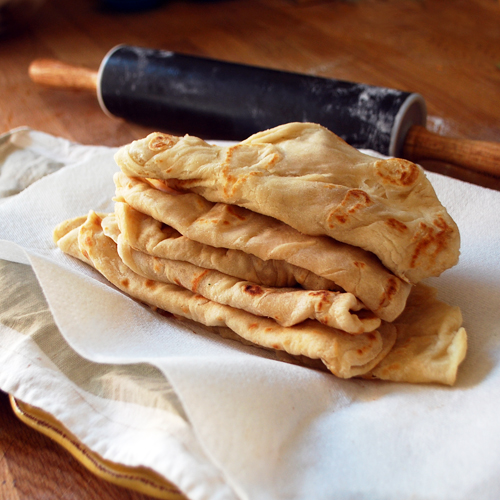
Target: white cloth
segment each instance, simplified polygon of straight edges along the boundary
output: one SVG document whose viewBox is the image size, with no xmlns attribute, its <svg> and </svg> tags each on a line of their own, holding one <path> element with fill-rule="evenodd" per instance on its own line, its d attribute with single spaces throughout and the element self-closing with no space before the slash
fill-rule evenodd
<svg viewBox="0 0 500 500">
<path fill-rule="evenodd" d="M 500 193 L 435 174 L 428 173 L 439 197 L 457 223 L 462 234 L 462 253 L 458 266 L 427 282 L 439 289 L 439 298 L 462 309 L 469 338 L 469 350 L 454 388 L 357 380 L 340 380 L 330 375 L 273 360 L 265 352 L 222 339 L 200 328 L 192 328 L 154 313 L 115 289 L 89 267 L 59 252 L 52 241 L 51 231 L 60 221 L 92 211 L 113 211 L 113 149 L 73 145 L 38 132 L 23 130 L 10 141 L 23 145 L 15 153 L 34 154 L 65 165 L 0 204 L 0 258 L 32 266 L 58 328 L 37 328 L 35 333 L 0 316 L 0 388 L 53 414 L 86 444 L 105 458 L 128 464 L 137 462 L 157 470 L 193 499 L 402 499 L 500 499 Z M 45 338 L 49 329 L 57 339 L 57 349 L 47 349 Z M 9 274 L 14 269 L 30 270 L 25 266 L 6 264 Z M 14 310 L 3 300 L 0 311 Z M 101 367 L 107 367 L 103 376 L 95 379 Z M 0 165 L 10 156 L 0 154 Z M 62 362 L 60 352 L 66 353 L 68 361 Z"/>
</svg>

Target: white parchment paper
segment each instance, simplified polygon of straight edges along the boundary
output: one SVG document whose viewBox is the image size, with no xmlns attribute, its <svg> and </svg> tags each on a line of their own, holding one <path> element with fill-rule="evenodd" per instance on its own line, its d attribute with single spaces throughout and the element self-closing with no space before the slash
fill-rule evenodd
<svg viewBox="0 0 500 500">
<path fill-rule="evenodd" d="M 154 313 L 113 288 L 93 270 L 61 253 L 52 242 L 52 230 L 60 221 L 92 211 L 113 211 L 113 150 L 79 146 L 32 131 L 21 131 L 16 154 L 21 159 L 23 154 L 55 159 L 63 166 L 0 203 L 0 259 L 28 263 L 33 268 L 64 342 L 79 356 L 94 363 L 121 365 L 147 363 L 159 369 L 173 388 L 184 412 L 183 434 L 196 443 L 196 454 L 183 450 L 185 460 L 179 462 L 180 471 L 147 459 L 151 441 L 134 440 L 145 463 L 178 483 L 191 498 L 296 499 L 500 499 L 500 193 L 434 174 L 428 174 L 439 197 L 461 229 L 462 251 L 459 265 L 427 283 L 437 287 L 441 300 L 461 307 L 469 339 L 469 351 L 454 388 L 341 379 L 308 369 L 277 362 L 263 352 L 224 340 L 199 328 L 194 329 Z M 127 457 L 120 449 L 120 431 L 103 441 L 85 429 L 86 414 L 73 412 L 69 401 L 59 409 L 70 429 L 109 459 Z M 2 363 L 0 370 L 0 388 L 25 396 L 23 377 Z M 174 456 L 180 452 L 159 440 L 154 455 Z M 165 424 L 164 434 L 183 442 L 177 428 Z M 3 352 L 13 348 L 0 324 Z M 30 404 L 37 404 L 36 391 L 30 391 Z"/>
</svg>

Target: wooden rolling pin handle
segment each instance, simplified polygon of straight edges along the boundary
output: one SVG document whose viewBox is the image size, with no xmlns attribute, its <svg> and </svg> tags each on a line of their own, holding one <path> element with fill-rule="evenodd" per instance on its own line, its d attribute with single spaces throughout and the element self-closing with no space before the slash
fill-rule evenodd
<svg viewBox="0 0 500 500">
<path fill-rule="evenodd" d="M 92 70 L 84 67 L 66 64 L 56 60 L 48 59 L 37 59 L 30 64 L 29 69 L 30 78 L 36 83 L 44 85 L 66 89 L 75 89 L 96 92 L 97 88 L 97 71 Z"/>
<path fill-rule="evenodd" d="M 405 158 L 415 162 L 422 160 L 438 160 L 483 173 L 498 177 L 500 177 L 500 143 L 481 141 L 467 140 L 444 137 L 429 131 L 424 127 L 416 125 L 411 127 L 406 137 L 402 155 Z"/>
</svg>

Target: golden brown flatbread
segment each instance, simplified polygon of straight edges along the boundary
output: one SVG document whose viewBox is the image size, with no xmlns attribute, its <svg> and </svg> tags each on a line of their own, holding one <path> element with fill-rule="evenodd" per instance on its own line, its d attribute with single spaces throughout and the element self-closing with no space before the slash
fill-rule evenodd
<svg viewBox="0 0 500 500">
<path fill-rule="evenodd" d="M 354 334 L 359 334 L 375 330 L 381 325 L 381 320 L 367 310 L 361 302 L 352 294 L 345 292 L 336 292 L 324 290 L 312 291 L 290 288 L 265 287 L 249 281 L 244 281 L 220 272 L 199 267 L 187 262 L 154 257 L 133 249 L 120 234 L 117 240 L 119 256 L 126 265 L 137 274 L 156 281 L 176 284 L 215 302 L 244 310 L 253 314 L 271 318 L 283 326 L 292 326 L 309 319 L 314 319 L 323 324 Z"/>
<path fill-rule="evenodd" d="M 313 290 L 343 290 L 330 280 L 316 275 L 310 271 L 293 265 L 286 262 L 272 259 L 265 261 L 255 256 L 239 250 L 213 247 L 190 239 L 180 233 L 174 229 L 151 217 L 134 209 L 124 202 L 115 202 L 115 212 L 106 218 L 106 223 L 103 227 L 108 236 L 113 237 L 113 232 L 122 234 L 123 238 L 135 249 L 156 257 L 174 260 L 182 260 L 207 269 L 217 270 L 223 273 L 262 285 L 274 287 L 292 287 L 300 284 L 304 289 Z"/>
<path fill-rule="evenodd" d="M 245 280 L 211 269 L 204 268 L 182 260 L 168 259 L 151 255 L 133 248 L 124 237 L 116 223 L 115 214 L 110 214 L 103 218 L 101 225 L 104 233 L 116 243 L 120 258 L 134 272 L 144 277 L 163 282 L 177 284 L 216 302 L 245 310 L 254 314 L 271 318 L 283 326 L 292 326 L 307 319 L 316 319 L 325 325 L 334 327 L 352 334 L 357 334 L 375 330 L 381 325 L 381 320 L 367 310 L 363 304 L 351 293 L 326 290 L 310 291 L 298 288 L 282 287 L 264 287 L 257 283 Z"/>
<path fill-rule="evenodd" d="M 81 226 L 87 221 L 87 216 L 81 216 L 61 222 L 53 231 L 53 240 L 64 253 L 84 261 L 88 264 L 92 265 L 91 261 L 84 257 L 81 252 L 78 242 L 78 236 Z"/>
<path fill-rule="evenodd" d="M 420 167 L 399 159 L 381 160 L 358 152 L 319 125 L 292 123 L 257 134 L 231 148 L 212 146 L 197 138 L 155 134 L 121 149 L 115 158 L 123 171 L 116 174 L 115 214 L 96 214 L 65 221 L 54 230 L 54 240 L 63 251 L 91 265 L 116 287 L 146 305 L 201 324 L 226 337 L 276 352 L 276 358 L 317 368 L 319 363 L 340 378 L 362 377 L 401 382 L 454 384 L 468 346 L 460 310 L 437 300 L 435 289 L 416 283 L 427 276 L 434 276 L 456 263 L 459 249 L 458 229 L 438 200 Z"/>
<path fill-rule="evenodd" d="M 460 239 L 456 225 L 438 199 L 424 172 L 419 166 L 402 159 L 380 159 L 363 154 L 323 127 L 309 123 L 289 123 L 254 135 L 234 146 L 226 147 L 211 145 L 193 136 L 176 137 L 168 134 L 154 133 L 119 150 L 114 158 L 122 171 L 129 176 L 163 179 L 176 189 L 196 193 L 211 201 L 240 206 L 277 219 L 307 235 L 324 235 L 374 253 L 384 265 L 402 279 L 415 283 L 429 276 L 437 276 L 458 262 Z"/>
<path fill-rule="evenodd" d="M 112 283 L 126 293 L 140 301 L 182 317 L 196 321 L 218 331 L 222 336 L 265 348 L 284 352 L 283 360 L 317 368 L 316 360 L 320 360 L 335 375 L 345 378 L 355 377 L 372 378 L 401 382 L 422 383 L 433 382 L 450 385 L 455 382 L 458 367 L 464 358 L 467 346 L 466 332 L 461 326 L 462 319 L 458 308 L 449 306 L 438 300 L 434 289 L 419 284 L 412 289 L 407 308 L 394 324 L 383 323 L 375 332 L 353 335 L 325 326 L 314 320 L 307 320 L 293 327 L 282 327 L 273 320 L 256 316 L 247 312 L 211 301 L 182 287 L 145 278 L 132 271 L 120 258 L 114 241 L 103 233 L 101 217 L 92 211 L 80 227 L 76 225 L 82 218 L 62 223 L 55 231 L 55 240 L 62 249 L 71 249 L 75 256 L 92 265 Z"/>
<path fill-rule="evenodd" d="M 391 322 L 403 311 L 411 286 L 388 271 L 374 255 L 359 248 L 339 242 L 324 236 L 308 236 L 275 219 L 235 206 L 219 203 L 215 204 L 194 193 L 163 192 L 145 180 L 130 178 L 121 172 L 114 176 L 116 188 L 116 201 L 123 201 L 139 212 L 146 214 L 174 228 L 188 238 L 214 247 L 239 250 L 256 256 L 263 260 L 281 260 L 332 281 L 344 290 L 353 294 L 380 318 Z"/>
<path fill-rule="evenodd" d="M 92 211 L 76 236 L 83 260 L 91 262 L 94 268 L 118 288 L 137 300 L 179 316 L 193 320 L 210 327 L 227 327 L 244 339 L 265 348 L 282 350 L 293 356 L 305 356 L 311 359 L 320 359 L 331 372 L 342 378 L 348 378 L 369 372 L 389 351 L 396 339 L 396 330 L 391 324 L 385 324 L 375 331 L 358 335 L 353 335 L 323 325 L 316 321 L 308 320 L 296 326 L 286 327 L 279 325 L 273 320 L 256 316 L 247 312 L 211 301 L 179 286 L 144 278 L 130 270 L 119 257 L 115 242 L 105 235 L 101 225 L 102 219 Z M 69 233 L 74 237 L 74 231 Z"/>
<path fill-rule="evenodd" d="M 458 367 L 465 357 L 467 348 L 467 337 L 466 332 L 462 326 L 462 316 L 459 308 L 450 306 L 436 298 L 436 289 L 420 284 L 412 290 L 404 312 L 394 323 L 398 330 L 398 338 L 395 345 L 391 351 L 377 366 L 370 374 L 375 378 L 386 380 L 411 382 L 439 382 L 444 384 L 453 385 L 456 379 Z"/>
</svg>

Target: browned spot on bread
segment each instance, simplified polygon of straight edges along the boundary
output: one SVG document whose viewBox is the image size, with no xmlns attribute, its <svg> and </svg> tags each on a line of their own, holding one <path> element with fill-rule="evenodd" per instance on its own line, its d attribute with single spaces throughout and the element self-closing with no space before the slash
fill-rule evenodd
<svg viewBox="0 0 500 500">
<path fill-rule="evenodd" d="M 354 261 L 354 265 L 360 269 L 364 269 L 366 266 L 366 264 L 364 262 Z"/>
<path fill-rule="evenodd" d="M 392 277 L 387 280 L 387 282 L 379 304 L 379 309 L 387 305 L 397 293 L 399 288 L 397 280 L 395 277 Z"/>
<path fill-rule="evenodd" d="M 395 158 L 377 161 L 375 164 L 375 172 L 381 179 L 382 183 L 390 184 L 398 186 L 407 187 L 413 185 L 418 179 L 420 170 L 418 166 L 411 162 L 406 160 Z"/>
<path fill-rule="evenodd" d="M 227 147 L 225 162 L 225 170 L 227 169 L 229 164 L 232 159 L 234 152 L 234 151 L 240 147 L 240 145 L 235 145 L 228 148 Z"/>
<path fill-rule="evenodd" d="M 178 142 L 179 138 L 175 136 L 169 134 L 165 134 L 157 133 L 150 140 L 148 146 L 151 151 L 161 151 L 172 147 Z"/>
<path fill-rule="evenodd" d="M 156 286 L 156 282 L 154 280 L 146 279 L 144 285 L 145 283 L 145 287 L 150 288 L 154 288 Z"/>
<path fill-rule="evenodd" d="M 408 228 L 404 223 L 393 218 L 390 218 L 385 221 L 385 224 L 394 229 L 402 233 L 408 230 Z"/>
<path fill-rule="evenodd" d="M 440 215 L 433 222 L 433 226 L 430 226 L 423 222 L 420 222 L 419 226 L 419 230 L 412 240 L 417 242 L 411 259 L 410 265 L 411 269 L 415 267 L 419 264 L 417 262 L 420 256 L 424 254 L 434 258 L 447 248 L 450 236 L 453 232 L 453 227 L 452 229 Z"/>
<path fill-rule="evenodd" d="M 223 190 L 226 197 L 229 197 L 231 192 L 232 192 L 234 184 L 236 183 L 237 179 L 235 176 L 228 174 L 225 175 L 226 181 Z"/>
<path fill-rule="evenodd" d="M 222 176 L 225 180 L 224 186 L 223 190 L 225 195 L 228 196 L 232 185 L 236 182 L 237 178 L 231 174 L 231 168 L 230 164 L 234 155 L 234 151 L 240 146 L 236 145 L 231 147 L 227 148 L 226 155 L 224 162 L 222 166 Z"/>
<path fill-rule="evenodd" d="M 226 165 L 222 170 L 225 181 L 223 189 L 224 194 L 227 198 L 231 198 L 235 193 L 239 187 L 246 182 L 252 177 L 258 176 L 259 177 L 263 175 L 263 172 L 252 171 L 245 174 L 241 174 L 237 176 L 229 173 L 229 169 Z"/>
<path fill-rule="evenodd" d="M 82 253 L 84 257 L 90 260 L 90 258 L 88 252 L 84 249 L 82 249 Z"/>
<path fill-rule="evenodd" d="M 193 278 L 192 283 L 191 281 L 192 287 L 192 291 L 195 292 L 196 292 L 200 282 L 207 273 L 208 275 L 209 270 L 207 269 L 205 270 Z"/>
<path fill-rule="evenodd" d="M 276 153 L 274 153 L 272 157 L 269 161 L 267 166 L 269 167 L 269 166 L 274 164 L 278 162 L 280 158 L 280 155 Z"/>
<path fill-rule="evenodd" d="M 181 287 L 182 287 L 182 284 L 180 280 L 176 278 L 174 278 L 174 280 L 175 284 L 176 284 Z"/>
<path fill-rule="evenodd" d="M 329 299 L 331 296 L 331 292 L 324 290 L 318 290 L 316 291 L 310 291 L 307 295 L 314 297 L 320 297 L 319 301 L 316 305 L 316 309 L 319 313 L 320 312 L 322 311 L 325 305 L 330 305 L 330 301 Z M 328 324 L 323 321 L 321 321 L 322 323 L 326 324 Z"/>
<path fill-rule="evenodd" d="M 126 278 L 125 278 L 121 280 L 120 283 L 123 287 L 127 288 L 129 285 L 129 280 Z"/>
<path fill-rule="evenodd" d="M 349 216 L 373 204 L 373 202 L 365 191 L 358 189 L 351 189 L 346 194 L 344 198 L 330 214 L 328 218 L 329 225 L 332 229 L 335 225 L 335 220 L 343 225 L 349 220 Z"/>
<path fill-rule="evenodd" d="M 258 324 L 256 323 L 252 323 L 248 325 L 249 330 L 250 329 L 254 329 L 258 327 Z"/>
<path fill-rule="evenodd" d="M 250 295 L 256 296 L 261 295 L 265 292 L 263 290 L 259 285 L 253 284 L 249 284 L 244 286 L 243 290 Z"/>
<path fill-rule="evenodd" d="M 204 218 L 199 218 L 197 221 L 198 224 L 211 224 L 216 225 L 222 222 L 222 219 L 218 218 L 210 218 L 212 219 Z"/>
<path fill-rule="evenodd" d="M 341 204 L 345 208 L 348 213 L 353 213 L 362 208 L 369 206 L 373 203 L 369 196 L 365 191 L 358 189 L 352 189 L 348 191 L 344 199 Z"/>
<path fill-rule="evenodd" d="M 205 218 L 201 218 L 201 217 L 196 220 L 197 224 L 211 224 L 215 221 L 214 220 L 210 220 Z"/>
<path fill-rule="evenodd" d="M 85 245 L 89 247 L 92 247 L 94 244 L 92 239 L 91 236 L 86 236 L 85 239 Z"/>
</svg>

